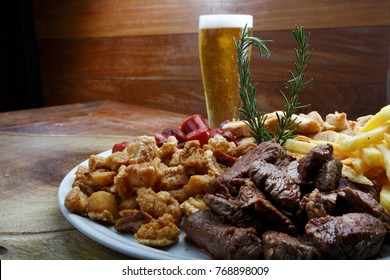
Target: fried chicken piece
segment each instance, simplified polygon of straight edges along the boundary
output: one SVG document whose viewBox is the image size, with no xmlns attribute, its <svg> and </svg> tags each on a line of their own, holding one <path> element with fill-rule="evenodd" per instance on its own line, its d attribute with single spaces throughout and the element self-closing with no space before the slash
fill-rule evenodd
<svg viewBox="0 0 390 280">
<path fill-rule="evenodd" d="M 177 146 L 178 144 L 178 140 L 173 136 L 169 136 L 166 142 L 159 148 L 158 152 L 158 156 L 161 160 L 161 162 L 169 166 L 173 156 L 178 150 Z"/>
<path fill-rule="evenodd" d="M 105 163 L 105 158 L 100 156 L 95 155 L 91 155 L 88 162 L 88 168 L 90 172 L 95 171 L 101 169 L 103 169 L 108 170 L 109 168 Z"/>
<path fill-rule="evenodd" d="M 127 233 L 135 233 L 140 229 L 142 225 L 151 222 L 154 218 L 147 213 L 143 211 L 135 209 L 132 210 L 124 210 L 120 212 L 120 214 L 121 218 L 116 222 L 114 227 L 118 232 Z"/>
<path fill-rule="evenodd" d="M 169 191 L 179 189 L 183 187 L 189 180 L 188 168 L 184 166 L 178 165 L 180 166 L 169 167 L 165 167 L 158 169 L 157 174 L 157 178 L 156 182 L 155 189 L 166 191 Z"/>
<path fill-rule="evenodd" d="M 88 217 L 93 220 L 96 220 L 111 223 L 115 223 L 115 222 L 119 215 L 118 211 L 118 207 L 115 195 L 104 191 L 97 191 L 92 194 L 87 200 L 88 204 L 86 209 Z"/>
<path fill-rule="evenodd" d="M 94 183 L 88 175 L 88 167 L 83 166 L 79 166 L 76 171 L 74 181 L 72 185 L 72 188 L 77 187 L 84 193 L 88 196 L 92 194 L 95 190 L 95 186 L 96 187 Z"/>
<path fill-rule="evenodd" d="M 79 215 L 84 216 L 86 215 L 86 210 L 88 202 L 87 203 L 88 196 L 81 191 L 79 187 L 73 187 L 66 196 L 65 199 L 64 204 L 67 209 L 71 212 Z"/>
<path fill-rule="evenodd" d="M 126 150 L 130 157 L 129 162 L 129 164 L 136 164 L 153 161 L 152 160 L 158 155 L 158 147 L 154 138 L 155 137 L 147 136 L 141 136 L 134 142 L 130 143 Z"/>
<path fill-rule="evenodd" d="M 146 163 L 137 164 L 126 166 L 122 166 L 119 170 L 118 174 L 114 179 L 114 185 L 116 188 L 116 190 L 122 199 L 126 199 L 135 193 L 137 189 L 142 187 L 149 188 L 153 187 L 155 184 L 157 176 L 157 171 L 155 167 L 150 163 L 144 162 Z"/>
<path fill-rule="evenodd" d="M 326 116 L 326 120 L 323 126 L 327 130 L 332 130 L 338 132 L 342 132 L 346 134 L 349 132 L 353 133 L 353 131 L 350 126 L 348 121 L 346 113 L 342 113 L 336 112 L 333 114 L 329 114 Z"/>
<path fill-rule="evenodd" d="M 162 216 L 167 213 L 173 217 L 175 224 L 179 225 L 181 220 L 181 211 L 180 206 L 178 202 L 169 192 L 165 191 L 155 192 L 149 188 L 139 188 L 137 191 L 137 201 L 142 211 L 146 212 L 156 219 Z"/>
<path fill-rule="evenodd" d="M 129 158 L 130 158 L 128 153 L 123 151 L 121 152 L 116 152 L 110 155 L 105 158 L 105 164 L 113 171 L 117 172 L 122 165 L 128 165 L 129 163 Z"/>
<path fill-rule="evenodd" d="M 180 233 L 180 229 L 176 225 L 173 217 L 169 214 L 165 214 L 157 219 L 153 220 L 147 224 L 143 224 L 134 236 L 136 240 L 142 244 L 147 246 L 158 247 L 165 247 L 174 244 L 178 242 Z"/>
<path fill-rule="evenodd" d="M 208 174 L 202 175 L 192 175 L 187 184 L 183 186 L 183 190 L 187 197 L 192 197 L 197 195 L 198 194 L 204 194 L 206 186 L 210 183 L 216 178 L 215 174 L 211 171 L 209 171 Z"/>
<path fill-rule="evenodd" d="M 197 197 L 191 197 L 186 200 L 182 203 L 180 205 L 181 208 L 183 213 L 187 216 L 193 215 L 195 213 L 200 210 L 207 210 L 209 209 L 205 203 L 200 195 L 195 196 Z"/>
</svg>

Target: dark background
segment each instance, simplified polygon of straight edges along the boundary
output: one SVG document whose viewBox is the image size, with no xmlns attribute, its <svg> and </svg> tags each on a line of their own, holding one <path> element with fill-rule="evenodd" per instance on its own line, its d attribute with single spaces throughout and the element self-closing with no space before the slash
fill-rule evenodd
<svg viewBox="0 0 390 280">
<path fill-rule="evenodd" d="M 43 105 L 39 71 L 38 54 L 36 42 L 32 1 L 12 0 L 2 4 L 0 11 L 0 32 L 1 36 L 0 43 L 0 111 L 7 111 L 39 107 Z"/>
</svg>

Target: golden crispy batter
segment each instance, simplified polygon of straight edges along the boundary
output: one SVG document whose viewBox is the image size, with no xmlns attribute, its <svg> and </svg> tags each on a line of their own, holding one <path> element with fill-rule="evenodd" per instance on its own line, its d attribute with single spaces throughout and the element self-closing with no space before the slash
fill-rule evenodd
<svg viewBox="0 0 390 280">
<path fill-rule="evenodd" d="M 158 169 L 157 174 L 157 178 L 156 183 L 154 189 L 158 190 L 169 191 L 179 189 L 183 187 L 188 181 L 189 179 L 188 170 L 189 169 L 184 166 L 178 165 L 180 166 L 169 167 L 165 167 Z"/>
<path fill-rule="evenodd" d="M 136 240 L 137 240 L 142 244 L 147 246 L 158 247 L 163 247 L 168 246 L 174 244 L 179 240 L 180 230 L 175 224 L 173 217 L 169 214 L 164 214 L 163 216 L 146 224 L 143 224 L 134 236 Z"/>
<path fill-rule="evenodd" d="M 152 217 L 157 218 L 162 216 L 167 213 L 173 216 L 175 224 L 179 224 L 181 220 L 181 213 L 180 206 L 177 200 L 173 198 L 169 192 L 163 191 L 156 193 L 150 188 L 139 188 L 137 191 L 137 201 L 140 206 L 140 210 L 149 213 Z"/>
<path fill-rule="evenodd" d="M 209 139 L 209 140 L 208 144 L 203 147 L 206 150 L 210 150 L 214 152 L 216 150 L 220 150 L 229 155 L 232 155 L 233 152 L 236 147 L 236 143 L 227 141 L 227 139 L 221 135 L 216 134 L 213 138 Z"/>
<path fill-rule="evenodd" d="M 95 190 L 96 186 L 88 175 L 88 167 L 83 166 L 79 166 L 76 171 L 74 181 L 72 185 L 72 188 L 76 187 L 80 188 L 80 190 L 88 196 L 92 194 Z"/>
<path fill-rule="evenodd" d="M 353 131 L 351 128 L 347 119 L 347 115 L 344 113 L 335 112 L 334 114 L 329 114 L 326 116 L 326 120 L 323 126 L 326 130 L 332 130 L 338 132 L 342 132 L 349 135 L 348 131 Z"/>
<path fill-rule="evenodd" d="M 198 194 L 204 194 L 205 192 L 205 187 L 216 178 L 215 174 L 211 171 L 209 171 L 208 174 L 202 175 L 194 175 L 189 179 L 188 184 L 184 185 L 183 188 L 184 192 L 188 198 L 189 197 L 195 196 Z"/>
<path fill-rule="evenodd" d="M 251 137 L 252 134 L 250 129 L 246 124 L 244 121 L 231 121 L 233 122 L 229 122 L 224 125 L 223 125 L 222 129 L 231 131 L 234 135 L 238 136 L 247 137 Z"/>
<path fill-rule="evenodd" d="M 136 200 L 137 196 L 136 195 L 132 195 L 132 196 L 126 199 L 121 200 L 118 206 L 119 208 L 119 210 L 126 210 L 135 209 L 139 209 L 139 206 L 137 201 Z"/>
<path fill-rule="evenodd" d="M 92 155 L 91 155 L 88 162 L 88 168 L 90 172 L 93 171 L 95 171 L 101 169 L 109 169 L 105 163 L 105 158 L 100 156 Z"/>
<path fill-rule="evenodd" d="M 87 209 L 86 209 L 88 217 L 92 219 L 110 223 L 115 223 L 115 222 L 119 215 L 118 210 L 116 198 L 113 194 L 103 191 L 97 191 L 92 194 L 88 199 Z"/>
<path fill-rule="evenodd" d="M 86 210 L 88 202 L 87 203 L 88 196 L 81 191 L 79 187 L 75 187 L 70 190 L 70 192 L 66 195 L 64 204 L 67 209 L 71 212 L 79 215 L 84 216 L 86 215 Z"/>
<path fill-rule="evenodd" d="M 158 151 L 158 148 L 155 141 L 154 137 L 148 136 L 140 136 L 137 140 L 129 144 L 129 145 L 126 149 L 126 150 L 130 157 L 129 162 L 129 164 L 132 164 L 148 162 L 152 161 L 157 155 Z"/>
<path fill-rule="evenodd" d="M 166 142 L 159 148 L 158 153 L 158 157 L 162 160 L 160 161 L 166 165 L 170 165 L 170 163 L 174 154 L 178 151 L 177 144 L 178 144 L 178 140 L 173 136 L 169 136 Z"/>
<path fill-rule="evenodd" d="M 125 233 L 135 233 L 139 230 L 142 225 L 151 222 L 154 218 L 144 211 L 134 209 L 132 210 L 124 210 L 120 212 L 120 216 L 121 216 L 115 224 L 115 229 L 120 232 Z"/>
<path fill-rule="evenodd" d="M 208 208 L 204 202 L 201 196 L 197 195 L 196 197 L 191 197 L 189 198 L 180 205 L 181 208 L 183 213 L 187 216 L 193 215 L 195 213 L 200 210 L 208 210 Z"/>
<path fill-rule="evenodd" d="M 116 152 L 110 155 L 105 158 L 105 164 L 113 171 L 117 172 L 122 165 L 128 165 L 129 161 L 129 154 L 126 152 Z"/>
<path fill-rule="evenodd" d="M 209 150 L 205 150 L 203 154 L 203 158 L 204 158 L 206 162 L 205 166 L 208 168 L 206 169 L 212 171 L 215 175 L 219 176 L 221 174 L 225 171 L 218 163 L 215 158 L 212 151 Z"/>
<path fill-rule="evenodd" d="M 118 174 L 117 173 L 113 171 L 109 171 L 98 169 L 99 170 L 92 171 L 88 173 L 88 176 L 96 186 L 104 186 L 113 185 L 114 181 L 114 177 Z"/>
<path fill-rule="evenodd" d="M 157 176 L 157 170 L 152 164 L 148 163 L 142 163 L 140 164 L 135 164 L 127 166 L 122 166 L 119 170 L 118 174 L 114 179 L 114 184 L 118 193 L 122 199 L 126 199 L 135 193 L 138 188 L 146 187 L 147 188 L 152 188 L 155 184 Z"/>
</svg>

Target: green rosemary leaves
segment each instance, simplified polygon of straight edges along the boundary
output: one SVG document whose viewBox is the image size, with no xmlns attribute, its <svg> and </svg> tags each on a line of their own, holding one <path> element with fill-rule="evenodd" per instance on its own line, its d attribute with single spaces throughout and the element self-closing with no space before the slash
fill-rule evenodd
<svg viewBox="0 0 390 280">
<path fill-rule="evenodd" d="M 310 58 L 313 54 L 313 50 L 309 51 L 309 42 L 310 36 L 305 35 L 303 27 L 296 27 L 293 31 L 293 35 L 299 47 L 295 50 L 297 61 L 294 65 L 295 67 L 295 72 L 288 70 L 292 78 L 285 83 L 285 89 L 289 92 L 290 100 L 282 90 L 280 92 L 285 102 L 285 107 L 281 114 L 276 113 L 278 123 L 277 124 L 275 131 L 267 131 L 264 126 L 266 119 L 266 115 L 257 111 L 256 86 L 250 83 L 251 74 L 249 68 L 249 57 L 247 54 L 251 45 L 257 46 L 261 57 L 264 52 L 268 58 L 271 54 L 265 44 L 266 41 L 250 36 L 245 28 L 240 40 L 235 42 L 237 50 L 239 79 L 239 93 L 242 103 L 240 110 L 245 122 L 251 130 L 254 139 L 256 143 L 273 140 L 282 145 L 289 139 L 294 138 L 294 131 L 297 125 L 294 115 L 298 109 L 308 106 L 300 103 L 298 99 L 304 88 L 310 81 L 305 81 L 304 71 Z"/>
</svg>

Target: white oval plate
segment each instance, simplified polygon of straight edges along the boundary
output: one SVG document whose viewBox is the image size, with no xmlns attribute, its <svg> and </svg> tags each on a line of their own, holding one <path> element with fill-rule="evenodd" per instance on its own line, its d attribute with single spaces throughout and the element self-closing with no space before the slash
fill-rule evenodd
<svg viewBox="0 0 390 280">
<path fill-rule="evenodd" d="M 162 249 L 152 248 L 141 244 L 130 234 L 117 233 L 113 226 L 106 226 L 81 216 L 69 212 L 64 205 L 64 201 L 67 194 L 71 189 L 78 166 L 88 166 L 88 159 L 87 159 L 74 168 L 65 176 L 60 185 L 58 191 L 58 202 L 60 210 L 68 221 L 83 234 L 102 245 L 129 256 L 139 259 L 181 260 L 190 259 L 210 259 L 210 257 L 192 245 L 185 241 L 185 234 L 182 230 L 178 243 L 169 247 Z M 381 250 L 377 258 L 380 259 L 390 259 L 390 245 L 384 245 Z M 97 155 L 105 157 L 111 153 L 111 149 Z"/>
</svg>

